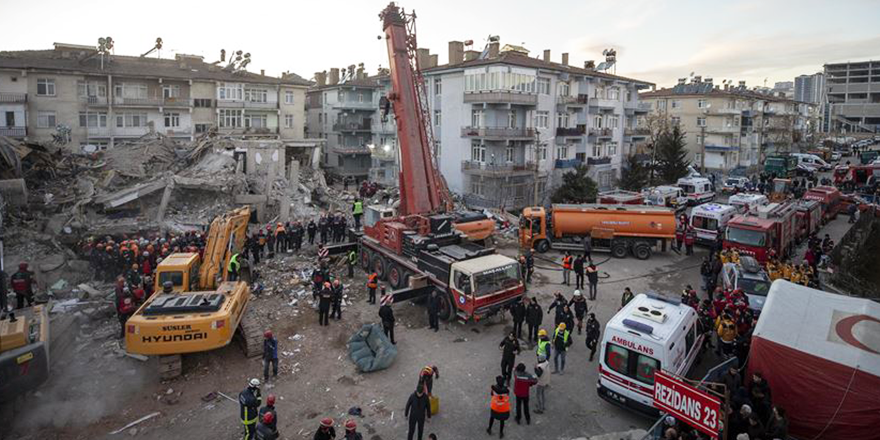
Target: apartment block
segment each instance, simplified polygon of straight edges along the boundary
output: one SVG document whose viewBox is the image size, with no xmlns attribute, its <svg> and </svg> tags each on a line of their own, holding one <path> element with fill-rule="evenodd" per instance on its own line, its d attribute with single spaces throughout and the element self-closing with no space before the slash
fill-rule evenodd
<svg viewBox="0 0 880 440">
<path fill-rule="evenodd" d="M 87 146 L 98 149 L 110 148 L 117 143 L 154 132 L 185 141 L 214 128 L 222 135 L 258 139 L 303 140 L 305 94 L 309 82 L 291 73 L 278 78 L 248 72 L 236 66 L 205 62 L 201 56 L 177 54 L 174 59 L 165 59 L 102 54 L 95 47 L 56 43 L 53 50 L 0 52 L 0 135 L 43 141 L 53 141 L 74 150 Z"/>
<path fill-rule="evenodd" d="M 828 64 L 824 65 L 825 83 L 825 104 L 827 108 L 827 115 L 825 127 L 826 131 L 853 133 L 880 133 L 880 60 Z"/>
<path fill-rule="evenodd" d="M 795 78 L 794 85 L 794 100 L 814 104 L 821 104 L 824 100 L 825 78 L 824 73 L 821 72 L 810 75 L 801 75 Z"/>
<path fill-rule="evenodd" d="M 451 190 L 461 194 L 470 206 L 506 209 L 517 209 L 544 201 L 564 173 L 579 165 L 588 165 L 590 174 L 603 189 L 613 187 L 625 155 L 647 139 L 647 132 L 639 122 L 649 109 L 639 101 L 639 90 L 651 87 L 650 83 L 569 65 L 569 54 L 562 54 L 560 62 L 552 62 L 549 49 L 539 58 L 530 57 L 527 50 L 519 46 L 507 45 L 502 49 L 499 42 L 492 42 L 483 53 L 464 50 L 463 42 L 449 42 L 449 59 L 446 65 L 435 65 L 436 55 L 424 54 L 419 64 L 423 67 L 439 165 Z"/>
<path fill-rule="evenodd" d="M 819 115 L 816 105 L 787 99 L 783 96 L 757 92 L 747 88 L 744 81 L 735 86 L 731 84 L 715 85 L 712 78 L 695 76 L 689 84 L 682 78 L 676 86 L 641 94 L 641 99 L 650 106 L 652 118 L 679 126 L 685 134 L 689 154 L 688 159 L 699 168 L 726 175 L 735 170 L 750 172 L 755 170 L 766 155 L 778 151 L 792 151 L 793 147 L 808 141 L 818 126 Z"/>
<path fill-rule="evenodd" d="M 398 145 L 393 113 L 389 112 L 384 119 L 380 107 L 381 98 L 390 91 L 390 81 L 387 73 L 369 77 L 362 67 L 351 66 L 342 70 L 335 68 L 315 74 L 316 84 L 308 91 L 307 110 L 307 131 L 309 137 L 324 139 L 326 145 L 321 158 L 322 167 L 338 177 L 353 178 L 358 181 L 368 180 L 390 185 L 398 184 L 397 159 Z"/>
</svg>

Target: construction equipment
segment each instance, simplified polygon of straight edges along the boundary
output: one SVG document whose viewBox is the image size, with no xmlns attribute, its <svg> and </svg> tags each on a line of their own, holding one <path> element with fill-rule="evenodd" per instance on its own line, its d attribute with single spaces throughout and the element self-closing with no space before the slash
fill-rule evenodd
<svg viewBox="0 0 880 440">
<path fill-rule="evenodd" d="M 453 205 L 445 182 L 439 172 L 432 153 L 433 141 L 424 82 L 418 64 L 414 14 L 408 14 L 391 2 L 380 14 L 387 44 L 392 90 L 385 99 L 395 113 L 400 151 L 400 167 L 399 182 L 401 197 L 398 210 L 380 206 L 367 206 L 364 217 L 364 233 L 358 239 L 361 264 L 364 269 L 376 273 L 392 287 L 394 302 L 424 297 L 437 290 L 441 302 L 439 317 L 444 320 L 457 315 L 461 320 L 478 319 L 496 313 L 508 304 L 521 300 L 524 289 L 517 261 L 495 253 L 493 249 L 465 240 L 464 234 L 454 227 Z"/>
<path fill-rule="evenodd" d="M 584 239 L 590 239 L 593 251 L 610 251 L 615 258 L 624 258 L 630 252 L 639 259 L 646 259 L 650 257 L 652 247 L 659 244 L 662 250 L 666 251 L 666 242 L 675 238 L 675 213 L 671 208 L 635 205 L 610 206 L 593 204 L 573 205 L 560 204 L 551 206 L 549 211 L 541 207 L 525 208 L 521 217 L 520 232 L 520 245 L 524 248 L 531 248 L 543 253 L 551 249 L 568 250 L 583 250 Z"/>
<path fill-rule="evenodd" d="M 228 281 L 227 267 L 231 258 L 244 248 L 250 209 L 245 206 L 213 219 L 208 233 L 203 262 L 198 253 L 184 253 L 172 254 L 158 265 L 156 271 L 156 292 L 143 304 L 127 322 L 125 335 L 126 349 L 130 353 L 160 356 L 160 374 L 163 379 L 177 377 L 181 372 L 181 354 L 207 351 L 227 346 L 236 336 L 247 357 L 259 356 L 262 352 L 262 333 L 256 324 L 246 315 L 251 294 L 249 284 L 243 281 Z M 162 294 L 162 285 L 169 280 L 173 286 L 173 293 Z"/>
<path fill-rule="evenodd" d="M 49 373 L 49 329 L 50 323 L 46 306 L 38 305 L 31 308 L 15 310 L 15 317 L 4 317 L 0 322 L 0 404 L 11 400 L 27 391 L 34 389 L 48 379 Z"/>
</svg>

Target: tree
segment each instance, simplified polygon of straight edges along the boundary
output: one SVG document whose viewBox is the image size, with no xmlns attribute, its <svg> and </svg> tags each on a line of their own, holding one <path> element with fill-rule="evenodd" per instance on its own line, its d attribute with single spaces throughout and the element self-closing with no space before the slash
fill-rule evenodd
<svg viewBox="0 0 880 440">
<path fill-rule="evenodd" d="M 618 186 L 623 189 L 631 191 L 640 191 L 647 185 L 649 178 L 649 168 L 641 162 L 636 154 L 631 154 L 626 157 L 626 161 L 621 170 L 621 177 L 618 182 Z"/>
<path fill-rule="evenodd" d="M 597 184 L 587 175 L 588 167 L 582 165 L 573 170 L 562 175 L 563 184 L 557 187 L 551 197 L 551 203 L 587 203 L 595 201 L 598 191 Z"/>
<path fill-rule="evenodd" d="M 655 146 L 656 150 L 655 164 L 654 164 L 658 178 L 664 183 L 673 184 L 680 178 L 685 177 L 688 173 L 688 169 L 689 161 L 685 160 L 688 154 L 684 137 L 684 134 L 676 124 L 671 130 L 661 134 Z"/>
<path fill-rule="evenodd" d="M 649 185 L 654 186 L 656 167 L 654 167 L 656 148 L 660 138 L 671 130 L 672 124 L 671 119 L 665 111 L 658 110 L 645 116 L 641 123 L 649 130 L 649 141 L 645 153 L 650 154 L 652 158 L 651 165 L 649 169 Z"/>
</svg>

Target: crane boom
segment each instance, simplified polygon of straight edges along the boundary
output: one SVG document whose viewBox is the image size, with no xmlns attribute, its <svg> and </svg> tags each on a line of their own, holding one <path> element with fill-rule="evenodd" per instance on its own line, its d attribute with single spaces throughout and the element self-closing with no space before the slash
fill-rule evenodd
<svg viewBox="0 0 880 440">
<path fill-rule="evenodd" d="M 423 215 L 451 210 L 452 206 L 448 191 L 432 157 L 432 136 L 429 116 L 427 110 L 424 82 L 419 70 L 416 53 L 415 14 L 407 14 L 392 2 L 380 13 L 386 38 L 389 60 L 392 89 L 387 98 L 392 104 L 396 119 L 400 154 L 400 163 L 399 186 L 401 195 L 399 213 L 403 217 L 411 215 Z"/>
</svg>

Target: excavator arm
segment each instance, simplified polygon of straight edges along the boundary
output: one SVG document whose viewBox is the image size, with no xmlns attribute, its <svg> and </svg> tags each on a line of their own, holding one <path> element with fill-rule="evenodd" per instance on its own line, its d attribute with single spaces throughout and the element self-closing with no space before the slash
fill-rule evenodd
<svg viewBox="0 0 880 440">
<path fill-rule="evenodd" d="M 199 270 L 199 290 L 215 290 L 220 283 L 227 280 L 228 274 L 226 269 L 230 259 L 234 254 L 243 250 L 246 239 L 248 222 L 251 214 L 250 206 L 236 209 L 218 217 L 213 220 L 207 235 L 207 240 L 204 252 L 202 265 Z"/>
</svg>

